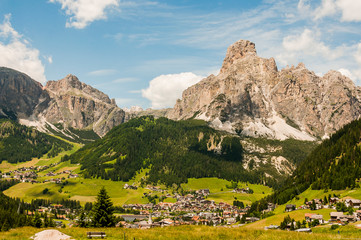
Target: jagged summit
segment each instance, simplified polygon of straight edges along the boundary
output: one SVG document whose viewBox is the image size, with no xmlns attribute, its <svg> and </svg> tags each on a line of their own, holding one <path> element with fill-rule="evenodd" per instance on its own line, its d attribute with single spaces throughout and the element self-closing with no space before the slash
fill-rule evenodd
<svg viewBox="0 0 361 240">
<path fill-rule="evenodd" d="M 360 89 L 356 87 L 352 80 L 335 71 L 330 71 L 322 77 L 307 69 L 303 63 L 278 71 L 274 58 L 267 59 L 257 56 L 254 43 L 244 40 L 240 40 L 229 47 L 219 76 L 210 76 L 185 90 L 181 98 L 167 116 L 173 119 L 185 119 L 194 117 L 208 121 L 217 128 L 250 136 L 269 137 L 279 139 L 292 138 L 306 140 L 313 140 L 328 136 L 344 125 L 361 116 Z"/>
<path fill-rule="evenodd" d="M 223 63 L 220 73 L 224 72 L 236 61 L 240 59 L 244 58 L 248 56 L 256 56 L 257 54 L 255 46 L 255 44 L 247 40 L 240 40 L 230 46 L 227 50 L 226 56 L 223 62 Z"/>
</svg>

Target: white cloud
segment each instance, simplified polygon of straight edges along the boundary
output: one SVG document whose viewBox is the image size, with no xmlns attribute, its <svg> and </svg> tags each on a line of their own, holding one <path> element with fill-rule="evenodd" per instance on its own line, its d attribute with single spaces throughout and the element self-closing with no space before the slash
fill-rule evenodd
<svg viewBox="0 0 361 240">
<path fill-rule="evenodd" d="M 317 31 L 313 31 L 307 28 L 300 34 L 286 36 L 283 40 L 283 47 L 285 51 L 281 54 L 276 57 L 280 60 L 282 64 L 288 64 L 288 62 L 295 61 L 298 56 L 321 56 L 325 58 L 333 60 L 339 57 L 344 53 L 342 47 L 333 49 L 330 49 L 330 47 L 325 45 L 325 43 L 320 40 L 320 33 Z"/>
<path fill-rule="evenodd" d="M 354 55 L 354 58 L 358 64 L 358 69 L 354 70 L 354 75 L 359 79 L 357 80 L 361 80 L 361 44 L 360 42 L 357 46 L 357 49 Z"/>
<path fill-rule="evenodd" d="M 138 81 L 138 79 L 136 78 L 130 77 L 127 77 L 123 78 L 119 78 L 112 81 L 112 83 L 118 83 L 133 82 Z"/>
<path fill-rule="evenodd" d="M 113 8 L 113 9 L 119 6 L 119 0 L 50 0 L 51 3 L 56 3 L 56 2 L 60 3 L 62 8 L 69 17 L 66 24 L 66 27 L 73 27 L 79 29 L 83 29 L 92 22 L 98 20 L 107 19 L 107 14 L 109 9 Z"/>
<path fill-rule="evenodd" d="M 52 56 L 47 56 L 46 59 L 49 63 L 50 64 L 54 63 L 53 62 L 53 60 Z"/>
<path fill-rule="evenodd" d="M 44 84 L 46 82 L 45 71 L 44 66 L 40 59 L 39 50 L 32 47 L 30 43 L 20 34 L 11 26 L 10 20 L 11 14 L 6 14 L 3 22 L 0 26 L 0 66 L 12 68 L 25 73 L 34 79 Z"/>
<path fill-rule="evenodd" d="M 128 105 L 132 105 L 132 103 L 133 103 L 137 100 L 130 98 L 115 98 L 115 100 L 117 104 L 117 106 L 124 107 L 122 106 Z"/>
<path fill-rule="evenodd" d="M 356 78 L 353 73 L 349 70 L 344 68 L 342 68 L 338 70 L 340 73 L 349 78 L 352 80 L 355 80 Z"/>
<path fill-rule="evenodd" d="M 342 17 L 341 20 L 344 21 L 361 21 L 361 1 L 357 0 L 337 0 L 336 2 L 337 6 L 341 9 L 342 13 Z"/>
<path fill-rule="evenodd" d="M 337 11 L 337 7 L 335 2 L 333 1 L 335 0 L 322 0 L 322 5 L 317 8 L 316 9 L 314 13 L 315 16 L 314 17 L 315 20 L 320 19 L 326 16 L 330 16 L 336 13 Z"/>
<path fill-rule="evenodd" d="M 161 75 L 151 80 L 147 89 L 142 89 L 142 96 L 150 100 L 152 104 L 152 108 L 158 109 L 160 108 L 173 107 L 177 99 L 181 98 L 183 91 L 190 86 L 195 84 L 200 81 L 203 77 L 190 72 L 185 72 L 185 73 Z"/>
<path fill-rule="evenodd" d="M 96 70 L 88 73 L 88 75 L 93 76 L 103 76 L 112 75 L 118 72 L 116 71 L 118 70 L 112 69 L 99 69 L 101 70 Z"/>
</svg>

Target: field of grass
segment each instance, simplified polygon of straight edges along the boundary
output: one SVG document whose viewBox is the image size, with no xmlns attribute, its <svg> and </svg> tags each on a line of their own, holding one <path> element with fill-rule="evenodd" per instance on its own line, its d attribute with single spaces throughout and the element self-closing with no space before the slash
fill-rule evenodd
<svg viewBox="0 0 361 240">
<path fill-rule="evenodd" d="M 146 230 L 136 229 L 112 228 L 99 228 L 95 229 L 91 228 L 73 228 L 57 229 L 77 240 L 87 239 L 86 232 L 91 231 L 104 231 L 108 240 L 122 239 L 143 240 L 154 239 L 163 240 L 174 239 L 178 240 L 199 239 L 223 239 L 225 240 L 232 239 L 263 240 L 267 239 L 274 240 L 297 240 L 314 239 L 318 240 L 331 239 L 356 239 L 361 237 L 361 231 L 352 226 L 345 226 L 333 231 L 328 228 L 320 229 L 321 230 L 315 229 L 314 233 L 301 233 L 276 230 L 270 230 L 266 231 L 262 230 L 247 229 L 242 227 L 238 228 L 210 227 L 206 226 L 180 226 L 176 227 L 156 228 Z M 0 239 L 17 240 L 28 239 L 36 233 L 46 229 L 38 229 L 30 227 L 25 227 L 23 228 L 13 229 L 8 232 L 0 232 Z M 339 230 L 341 234 L 337 234 Z"/>
<path fill-rule="evenodd" d="M 28 202 L 35 198 L 41 198 L 55 200 L 53 201 L 64 199 L 78 200 L 83 204 L 89 201 L 94 201 L 100 189 L 104 186 L 115 205 L 122 205 L 128 203 L 147 203 L 147 199 L 142 197 L 144 192 L 150 192 L 150 190 L 144 189 L 133 190 L 123 189 L 124 182 L 114 182 L 109 180 L 76 178 L 74 179 L 67 179 L 69 183 L 63 187 L 61 194 L 59 191 L 61 185 L 53 183 L 39 183 L 35 184 L 27 183 L 20 183 L 4 191 L 5 194 L 11 197 L 18 197 L 23 199 Z M 42 193 L 45 188 L 49 188 L 49 193 L 43 195 Z"/>
<path fill-rule="evenodd" d="M 305 218 L 305 213 L 315 213 L 323 215 L 324 220 L 329 220 L 330 218 L 330 212 L 336 211 L 332 209 L 323 209 L 312 211 L 308 209 L 306 210 L 298 210 L 289 212 L 285 212 L 279 213 L 275 215 L 261 220 L 253 223 L 248 224 L 244 226 L 245 228 L 254 229 L 264 229 L 264 227 L 271 225 L 280 225 L 280 224 L 284 219 L 288 215 L 296 221 L 303 221 Z"/>
<path fill-rule="evenodd" d="M 231 182 L 223 179 L 213 178 L 202 178 L 196 179 L 191 177 L 186 184 L 182 184 L 183 189 L 188 190 L 192 190 L 203 189 L 208 188 L 211 192 L 207 199 L 212 200 L 219 202 L 224 202 L 232 204 L 235 199 L 242 201 L 246 204 L 250 204 L 255 201 L 260 199 L 272 193 L 272 189 L 266 186 L 254 184 L 240 183 L 238 184 L 238 188 L 244 188 L 248 187 L 254 191 L 254 194 L 235 193 L 231 193 L 232 189 L 228 189 L 226 186 L 230 186 Z"/>
</svg>

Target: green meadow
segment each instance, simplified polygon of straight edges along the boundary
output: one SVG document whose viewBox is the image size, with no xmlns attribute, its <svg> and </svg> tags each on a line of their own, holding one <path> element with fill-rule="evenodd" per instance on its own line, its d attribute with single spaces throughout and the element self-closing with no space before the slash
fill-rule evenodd
<svg viewBox="0 0 361 240">
<path fill-rule="evenodd" d="M 207 188 L 210 190 L 210 194 L 207 199 L 216 201 L 217 202 L 224 202 L 232 204 L 234 200 L 242 201 L 246 204 L 251 204 L 251 203 L 260 199 L 272 193 L 272 189 L 266 186 L 254 184 L 244 183 L 239 183 L 237 188 L 244 188 L 248 187 L 254 191 L 254 194 L 236 193 L 231 192 L 234 189 L 229 189 L 226 187 L 231 185 L 231 182 L 223 179 L 213 178 L 202 178 L 196 179 L 191 177 L 186 184 L 182 184 L 183 189 L 188 190 L 192 190 L 203 189 Z"/>
</svg>

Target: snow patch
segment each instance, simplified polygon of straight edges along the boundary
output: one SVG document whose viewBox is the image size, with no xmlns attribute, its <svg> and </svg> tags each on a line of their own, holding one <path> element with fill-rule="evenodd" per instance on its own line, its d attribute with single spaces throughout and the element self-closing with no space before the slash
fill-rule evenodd
<svg viewBox="0 0 361 240">
<path fill-rule="evenodd" d="M 303 131 L 301 131 L 287 124 L 285 120 L 279 117 L 274 111 L 273 116 L 263 121 L 261 119 L 257 119 L 253 122 L 248 123 L 242 130 L 242 134 L 249 136 L 256 137 L 271 137 L 280 140 L 284 140 L 290 138 L 299 139 L 297 140 L 313 141 L 316 139 Z M 268 123 L 267 126 L 263 122 Z"/>
<path fill-rule="evenodd" d="M 206 113 L 205 112 L 200 115 L 196 116 L 196 119 L 207 121 L 210 121 L 210 118 L 206 116 Z"/>
<path fill-rule="evenodd" d="M 223 123 L 222 123 L 218 117 L 216 118 L 210 123 L 212 127 L 217 129 L 226 131 L 231 133 L 235 133 L 235 132 L 231 123 L 232 122 L 227 121 Z"/>
</svg>

